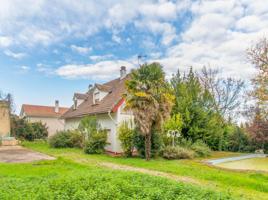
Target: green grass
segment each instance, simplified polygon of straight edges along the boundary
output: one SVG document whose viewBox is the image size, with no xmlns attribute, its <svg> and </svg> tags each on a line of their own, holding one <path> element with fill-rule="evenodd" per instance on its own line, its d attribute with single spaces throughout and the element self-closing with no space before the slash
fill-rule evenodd
<svg viewBox="0 0 268 200">
<path fill-rule="evenodd" d="M 107 169 L 103 169 L 92 166 L 75 163 L 59 157 L 56 161 L 45 161 L 28 164 L 0 164 L 0 200 L 25 199 L 33 199 L 40 200 L 45 199 L 49 200 L 54 199 L 62 200 L 73 199 L 80 200 L 91 199 L 145 199 L 197 199 L 232 199 L 228 195 L 221 193 L 217 193 L 202 188 L 180 183 L 157 177 L 153 177 L 136 173 L 119 171 L 115 173 L 114 171 Z"/>
<path fill-rule="evenodd" d="M 129 158 L 113 157 L 106 155 L 86 155 L 79 149 L 55 149 L 49 148 L 47 144 L 39 142 L 30 143 L 26 142 L 23 146 L 54 156 L 74 161 L 95 169 L 99 168 L 97 164 L 101 162 L 108 162 L 149 169 L 170 173 L 175 175 L 193 178 L 203 184 L 203 189 L 213 190 L 220 194 L 223 193 L 229 193 L 232 197 L 240 199 L 268 199 L 268 174 L 255 172 L 241 172 L 221 169 L 206 165 L 200 160 L 184 160 L 170 161 L 162 159 L 154 159 L 149 162 L 139 158 Z M 220 152 L 220 153 L 213 154 L 213 157 L 220 157 L 231 156 L 235 154 L 232 154 Z M 119 171 L 114 174 L 121 174 Z M 126 172 L 124 173 L 131 174 L 130 172 Z"/>
</svg>

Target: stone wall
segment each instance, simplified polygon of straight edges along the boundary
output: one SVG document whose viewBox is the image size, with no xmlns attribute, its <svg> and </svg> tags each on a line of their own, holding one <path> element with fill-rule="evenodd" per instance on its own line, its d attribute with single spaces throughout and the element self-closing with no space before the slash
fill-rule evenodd
<svg viewBox="0 0 268 200">
<path fill-rule="evenodd" d="M 4 101 L 0 101 L 0 136 L 8 136 L 10 133 L 10 114 L 9 109 L 8 102 Z"/>
</svg>

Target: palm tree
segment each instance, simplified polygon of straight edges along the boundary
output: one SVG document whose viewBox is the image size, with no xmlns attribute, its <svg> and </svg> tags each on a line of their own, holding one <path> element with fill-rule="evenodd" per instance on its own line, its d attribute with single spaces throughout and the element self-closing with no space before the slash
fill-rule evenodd
<svg viewBox="0 0 268 200">
<path fill-rule="evenodd" d="M 165 75 L 162 69 L 162 66 L 158 63 L 154 63 L 147 65 L 146 63 L 137 69 L 132 71 L 130 80 L 126 82 L 127 93 L 126 96 L 126 109 L 132 110 L 136 124 L 145 138 L 145 152 L 146 160 L 149 160 L 151 155 L 151 140 L 152 130 L 159 129 L 161 128 L 164 121 L 166 119 L 170 116 L 170 112 L 173 104 L 174 97 L 171 93 L 170 87 L 168 83 L 165 79 Z"/>
</svg>

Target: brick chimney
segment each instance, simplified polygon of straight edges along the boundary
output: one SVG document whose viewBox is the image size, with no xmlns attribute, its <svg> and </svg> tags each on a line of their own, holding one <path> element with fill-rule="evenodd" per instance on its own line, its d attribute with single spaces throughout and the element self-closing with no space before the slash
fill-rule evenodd
<svg viewBox="0 0 268 200">
<path fill-rule="evenodd" d="M 121 66 L 120 73 L 120 79 L 121 79 L 125 78 L 126 74 L 126 67 L 125 66 Z"/>
<path fill-rule="evenodd" d="M 55 113 L 59 113 L 59 101 L 57 99 L 55 102 Z"/>
</svg>

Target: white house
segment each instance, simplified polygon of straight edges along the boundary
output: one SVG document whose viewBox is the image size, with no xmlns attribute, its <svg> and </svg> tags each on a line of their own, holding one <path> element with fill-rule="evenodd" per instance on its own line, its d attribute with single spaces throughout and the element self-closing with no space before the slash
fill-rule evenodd
<svg viewBox="0 0 268 200">
<path fill-rule="evenodd" d="M 65 113 L 68 109 L 68 108 L 63 107 L 59 107 L 59 101 L 55 101 L 55 106 L 45 106 L 35 105 L 23 104 L 21 109 L 20 116 L 21 118 L 24 117 L 30 122 L 40 122 L 48 127 L 48 136 L 50 136 L 54 135 L 57 131 L 64 130 L 64 120 L 60 119 L 61 115 Z"/>
<path fill-rule="evenodd" d="M 106 151 L 117 154 L 122 152 L 121 146 L 118 137 L 117 129 L 119 124 L 124 121 L 128 121 L 133 119 L 133 115 L 129 112 L 124 111 L 125 100 L 122 96 L 126 91 L 125 86 L 125 82 L 129 77 L 126 72 L 126 67 L 122 66 L 120 70 L 120 77 L 103 84 L 95 84 L 93 87 L 89 88 L 88 92 L 84 94 L 75 93 L 73 99 L 73 105 L 62 117 L 65 121 L 65 129 L 68 130 L 76 129 L 78 126 L 80 121 L 83 117 L 91 115 L 96 116 L 97 120 L 101 127 L 108 130 L 108 141 L 106 141 L 110 144 L 106 146 Z"/>
</svg>

